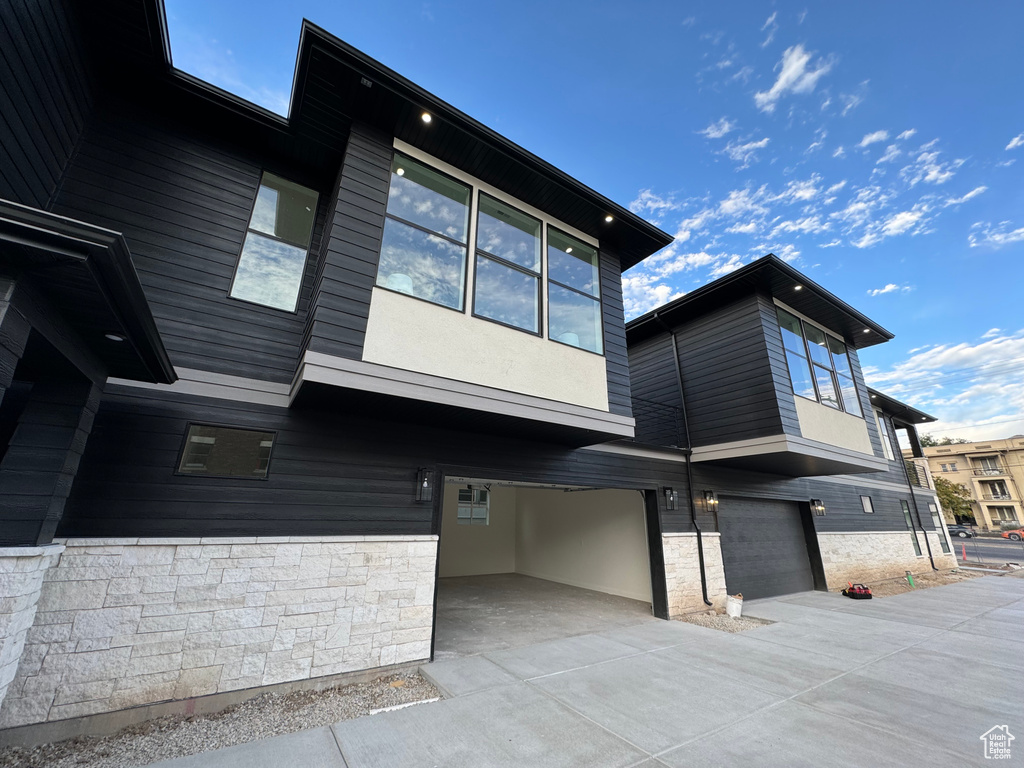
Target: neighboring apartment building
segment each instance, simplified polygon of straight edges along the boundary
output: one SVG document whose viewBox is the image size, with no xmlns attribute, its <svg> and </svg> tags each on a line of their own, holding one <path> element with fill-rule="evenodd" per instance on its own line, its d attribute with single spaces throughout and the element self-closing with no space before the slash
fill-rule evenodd
<svg viewBox="0 0 1024 768">
<path fill-rule="evenodd" d="M 671 237 L 312 24 L 303 24 L 289 118 L 278 117 L 171 68 L 160 0 L 115 0 L 85 7 L 56 0 L 3 5 L 0 33 L 0 395 L 0 728 L 60 720 L 136 706 L 416 662 L 433 656 L 439 578 L 513 572 L 643 601 L 661 619 L 721 602 L 728 590 L 758 597 L 955 565 L 925 476 L 905 471 L 892 437 L 932 418 L 864 386 L 856 350 L 891 339 L 891 334 L 773 256 L 766 257 L 626 326 L 620 273 L 667 245 Z"/>
<path fill-rule="evenodd" d="M 1024 486 L 1024 435 L 1016 435 L 1006 439 L 982 441 L 944 446 L 930 446 L 923 449 L 933 475 L 966 487 L 973 497 L 972 510 L 978 528 L 983 531 L 1000 531 L 1009 528 L 1017 528 L 1024 524 L 1024 497 L 1020 494 Z"/>
</svg>

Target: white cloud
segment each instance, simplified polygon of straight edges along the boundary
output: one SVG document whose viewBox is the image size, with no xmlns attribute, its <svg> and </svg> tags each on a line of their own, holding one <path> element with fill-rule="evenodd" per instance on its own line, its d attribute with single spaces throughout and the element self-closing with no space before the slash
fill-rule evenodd
<svg viewBox="0 0 1024 768">
<path fill-rule="evenodd" d="M 729 142 L 722 151 L 730 157 L 735 162 L 741 163 L 740 169 L 747 168 L 753 162 L 757 160 L 756 154 L 758 150 L 765 148 L 769 144 L 770 139 L 766 137 L 759 140 L 742 143 L 738 142 Z"/>
<path fill-rule="evenodd" d="M 872 297 L 890 293 L 903 292 L 908 292 L 912 290 L 912 287 L 907 285 L 902 286 L 894 283 L 890 283 L 881 288 L 868 290 L 867 294 Z"/>
<path fill-rule="evenodd" d="M 789 220 L 783 221 L 776 225 L 772 231 L 770 236 L 774 238 L 781 234 L 795 232 L 803 234 L 820 234 L 830 229 L 830 224 L 826 221 L 821 221 L 817 215 L 796 220 Z"/>
<path fill-rule="evenodd" d="M 1016 158 L 1011 158 L 997 163 L 996 162 L 996 167 L 1007 167 L 1011 166 L 1016 162 Z"/>
<path fill-rule="evenodd" d="M 743 257 L 736 255 L 732 255 L 728 259 L 721 261 L 710 270 L 710 275 L 716 278 L 732 272 L 738 269 L 744 265 Z"/>
<path fill-rule="evenodd" d="M 753 221 L 742 224 L 737 224 L 730 227 L 725 230 L 726 232 L 734 234 L 755 234 L 760 228 L 758 222 Z"/>
<path fill-rule="evenodd" d="M 959 198 L 947 198 L 943 204 L 946 207 L 953 205 L 958 205 L 968 201 L 984 193 L 989 188 L 986 186 L 979 186 Z"/>
<path fill-rule="evenodd" d="M 1011 224 L 1008 220 L 995 225 L 985 222 L 976 222 L 972 227 L 968 237 L 968 242 L 970 247 L 986 246 L 999 247 L 1024 241 L 1024 227 L 1013 230 L 1010 229 Z"/>
<path fill-rule="evenodd" d="M 921 221 L 924 216 L 925 211 L 918 209 L 908 211 L 903 211 L 893 215 L 886 219 L 882 225 L 881 231 L 884 236 L 892 236 L 902 234 L 911 229 Z"/>
<path fill-rule="evenodd" d="M 1012 150 L 1016 148 L 1024 145 L 1024 132 L 1015 137 L 1006 145 L 1005 150 Z"/>
<path fill-rule="evenodd" d="M 703 130 L 697 133 L 713 139 L 721 138 L 736 128 L 736 123 L 731 121 L 724 117 L 719 120 L 709 125 Z"/>
<path fill-rule="evenodd" d="M 982 334 L 982 338 L 992 338 L 998 335 L 1003 329 L 997 328 L 993 328 Z"/>
<path fill-rule="evenodd" d="M 869 384 L 938 417 L 941 421 L 927 427 L 927 431 L 938 435 L 949 434 L 970 439 L 991 439 L 1024 431 L 1024 387 L 1019 386 L 1024 354 L 1024 330 L 1010 333 L 991 328 L 983 342 L 975 344 L 963 343 L 932 346 L 914 352 L 905 360 L 884 371 L 865 369 Z"/>
<path fill-rule="evenodd" d="M 754 98 L 758 108 L 767 113 L 773 112 L 779 100 L 787 94 L 803 94 L 812 92 L 820 79 L 829 72 L 833 64 L 831 60 L 819 59 L 812 64 L 813 53 L 807 52 L 801 44 L 788 48 L 783 54 L 782 59 L 777 67 L 779 73 L 775 82 L 769 90 L 756 92 Z"/>
<path fill-rule="evenodd" d="M 912 187 L 921 182 L 932 184 L 943 184 L 952 178 L 957 170 L 965 161 L 961 159 L 955 159 L 947 162 L 939 161 L 940 151 L 921 152 L 915 161 L 900 170 L 900 176 Z M 929 148 L 935 144 L 931 142 L 921 149 Z"/>
<path fill-rule="evenodd" d="M 833 153 L 832 156 L 834 158 L 840 158 L 844 157 L 846 153 L 844 148 L 841 144 Z"/>
<path fill-rule="evenodd" d="M 843 108 L 840 115 L 845 116 L 854 109 L 864 102 L 866 96 L 867 88 L 869 81 L 865 79 L 858 87 L 857 92 L 850 94 L 841 94 L 840 99 L 843 105 Z"/>
<path fill-rule="evenodd" d="M 664 283 L 660 283 L 658 278 L 652 275 L 638 274 L 622 277 L 624 307 L 626 315 L 631 318 L 645 313 L 684 294 L 674 292 L 673 287 Z"/>
<path fill-rule="evenodd" d="M 899 157 L 902 153 L 895 144 L 891 144 L 887 148 L 884 154 L 876 161 L 876 165 L 879 164 L 893 161 Z"/>
<path fill-rule="evenodd" d="M 815 133 L 815 139 L 808 147 L 805 151 L 806 155 L 821 149 L 824 145 L 824 140 L 828 135 L 826 130 L 819 128 Z"/>
<path fill-rule="evenodd" d="M 917 133 L 916 129 L 909 129 L 902 132 L 897 136 L 897 140 L 906 140 L 912 137 Z"/>
<path fill-rule="evenodd" d="M 839 246 L 842 244 L 841 240 L 836 239 L 826 243 L 817 245 L 820 248 L 829 248 Z"/>
<path fill-rule="evenodd" d="M 656 221 L 660 220 L 665 213 L 679 209 L 679 204 L 675 200 L 657 195 L 651 189 L 643 189 L 638 195 L 628 206 L 632 212 Z"/>
<path fill-rule="evenodd" d="M 762 33 L 763 32 L 767 31 L 767 38 L 761 43 L 761 47 L 764 48 L 772 42 L 779 27 L 776 22 L 777 12 L 773 12 L 761 28 Z"/>
<path fill-rule="evenodd" d="M 857 146 L 860 148 L 866 147 L 873 143 L 885 141 L 889 138 L 889 133 L 885 130 L 879 130 L 865 135 Z"/>
<path fill-rule="evenodd" d="M 729 81 L 742 81 L 743 84 L 746 84 L 754 73 L 754 68 L 748 65 L 741 68 L 729 78 Z"/>
</svg>

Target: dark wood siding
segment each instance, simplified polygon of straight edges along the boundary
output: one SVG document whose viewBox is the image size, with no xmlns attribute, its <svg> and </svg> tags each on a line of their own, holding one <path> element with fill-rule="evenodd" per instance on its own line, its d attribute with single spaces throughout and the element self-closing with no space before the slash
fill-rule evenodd
<svg viewBox="0 0 1024 768">
<path fill-rule="evenodd" d="M 362 356 L 371 295 L 376 278 L 390 178 L 392 139 L 356 123 L 352 128 L 342 167 L 330 205 L 328 230 L 320 250 L 320 263 L 304 339 L 304 348 L 340 357 L 359 360 Z"/>
<path fill-rule="evenodd" d="M 620 266 L 618 257 L 603 248 L 600 255 L 601 290 L 603 310 L 604 346 L 607 370 L 609 409 L 611 413 L 627 416 L 631 415 L 631 404 L 630 375 L 624 326 L 624 314 Z"/>
<path fill-rule="evenodd" d="M 297 312 L 280 311 L 227 297 L 262 171 L 268 170 L 295 181 L 316 187 L 308 177 L 259 157 L 243 154 L 170 125 L 161 125 L 124 114 L 110 114 L 94 119 L 82 141 L 54 208 L 55 212 L 123 232 L 171 360 L 177 366 L 274 381 L 290 382 L 295 370 L 317 259 L 308 259 Z M 322 195 L 311 251 L 315 255 L 327 206 L 326 195 Z"/>
<path fill-rule="evenodd" d="M 555 445 L 368 418 L 344 416 L 322 410 L 287 409 L 108 385 L 60 530 L 61 536 L 313 535 L 393 533 L 430 534 L 432 506 L 414 502 L 415 477 L 418 467 L 437 468 L 451 475 L 529 482 L 558 483 L 606 488 L 655 489 L 672 486 L 686 496 L 685 469 L 683 464 L 591 451 L 576 451 Z M 186 428 L 189 421 L 277 431 L 267 481 L 178 476 L 174 474 Z M 669 524 L 687 514 L 665 513 Z"/>
<path fill-rule="evenodd" d="M 752 295 L 720 308 L 679 328 L 677 334 L 690 435 L 693 447 L 779 434 L 783 432 L 778 393 L 767 348 L 760 299 Z"/>
<path fill-rule="evenodd" d="M 5 0 L 0 6 L 0 197 L 39 208 L 48 209 L 87 122 L 92 104 L 91 88 L 84 74 L 83 57 L 69 8 L 64 3 L 41 0 Z"/>
<path fill-rule="evenodd" d="M 771 369 L 771 374 L 783 430 L 785 434 L 797 436 L 801 434 L 792 384 L 789 374 L 776 307 L 770 297 L 760 294 L 756 297 Z"/>
<path fill-rule="evenodd" d="M 645 340 L 629 349 L 629 363 L 633 401 L 633 414 L 636 421 L 636 442 L 653 445 L 686 447 L 682 421 L 682 402 L 673 355 L 671 337 L 667 332 Z"/>
</svg>

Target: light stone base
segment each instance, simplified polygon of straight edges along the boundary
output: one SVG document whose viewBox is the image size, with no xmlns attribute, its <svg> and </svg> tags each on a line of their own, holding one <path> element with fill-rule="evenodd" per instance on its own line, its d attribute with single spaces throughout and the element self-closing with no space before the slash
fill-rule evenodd
<svg viewBox="0 0 1024 768">
<path fill-rule="evenodd" d="M 669 533 L 662 536 L 670 618 L 710 608 L 703 602 L 696 533 Z M 703 533 L 702 538 L 708 596 L 716 608 L 723 608 L 727 594 L 722 559 L 719 533 Z"/>
<path fill-rule="evenodd" d="M 849 582 L 870 582 L 903 576 L 906 571 L 917 574 L 933 570 L 922 539 L 922 556 L 915 555 L 910 531 L 889 532 L 818 533 L 818 540 L 828 588 L 834 590 L 842 588 Z M 952 555 L 943 555 L 936 534 L 928 534 L 936 566 L 943 569 L 956 567 L 956 562 Z"/>
<path fill-rule="evenodd" d="M 430 654 L 437 542 L 436 536 L 382 537 L 320 537 L 67 540 L 58 564 L 45 574 L 34 623 L 28 633 L 18 670 L 0 710 L 0 728 L 52 721 L 160 702 L 422 660 Z"/>
<path fill-rule="evenodd" d="M 15 679 L 19 662 L 22 656 L 28 632 L 33 624 L 45 572 L 56 562 L 64 548 L 58 544 L 39 547 L 18 547 L 0 548 L 0 705 L 4 700 L 9 687 Z"/>
</svg>

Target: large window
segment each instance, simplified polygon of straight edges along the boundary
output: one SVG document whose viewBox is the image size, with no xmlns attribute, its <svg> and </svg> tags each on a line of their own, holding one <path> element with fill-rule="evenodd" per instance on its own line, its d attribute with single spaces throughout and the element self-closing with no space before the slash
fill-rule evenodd
<svg viewBox="0 0 1024 768">
<path fill-rule="evenodd" d="M 533 333 L 540 334 L 540 318 L 541 222 L 481 192 L 478 209 L 476 243 L 474 314 Z"/>
<path fill-rule="evenodd" d="M 396 154 L 393 160 L 390 186 L 377 281 L 378 285 L 458 310 L 463 309 L 471 191 L 469 187 L 407 157 Z"/>
<path fill-rule="evenodd" d="M 230 291 L 231 297 L 283 310 L 295 311 L 311 238 L 318 197 L 316 192 L 269 173 L 264 173 L 257 195 Z"/>
<path fill-rule="evenodd" d="M 275 433 L 237 428 L 192 424 L 188 428 L 177 471 L 182 474 L 255 479 L 266 479 Z"/>
<path fill-rule="evenodd" d="M 794 393 L 859 417 L 863 415 L 854 379 L 847 346 L 841 341 L 779 307 L 777 312 Z"/>
<path fill-rule="evenodd" d="M 475 195 L 470 184 L 459 181 L 401 153 L 394 154 L 377 285 L 460 311 L 466 311 L 464 295 L 469 253 L 472 257 L 471 314 L 535 335 L 545 336 L 543 316 L 547 311 L 547 338 L 603 355 L 603 339 L 598 249 L 483 190 Z M 546 266 L 547 286 L 542 285 Z"/>
<path fill-rule="evenodd" d="M 908 502 L 904 500 L 900 501 L 906 525 L 911 534 L 914 549 L 917 556 L 922 556 L 922 550 L 917 531 L 914 527 Z"/>
<path fill-rule="evenodd" d="M 549 335 L 552 339 L 601 354 L 603 350 L 600 292 L 599 256 L 597 250 L 558 230 L 548 228 L 548 273 Z"/>
</svg>

